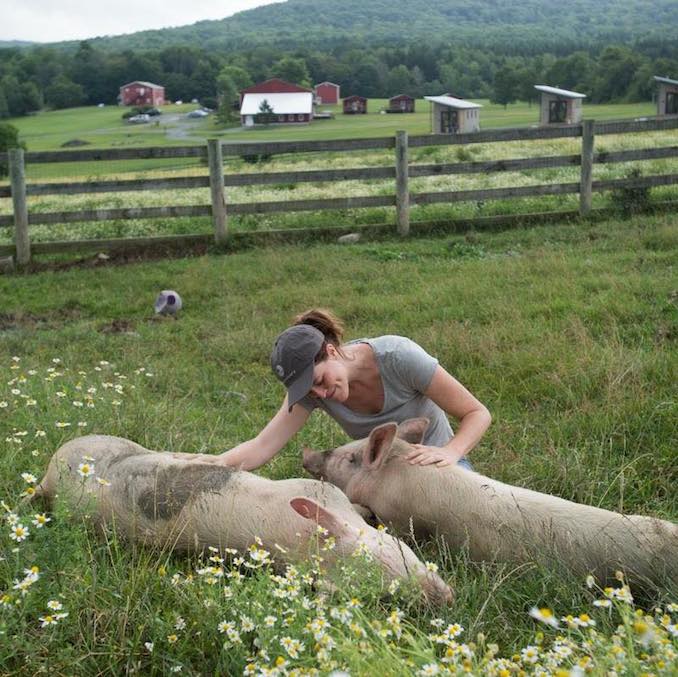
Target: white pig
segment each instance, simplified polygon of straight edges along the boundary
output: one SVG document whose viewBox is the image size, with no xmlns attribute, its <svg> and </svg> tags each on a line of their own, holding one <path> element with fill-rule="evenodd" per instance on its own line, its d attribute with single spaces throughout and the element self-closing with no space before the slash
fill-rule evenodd
<svg viewBox="0 0 678 677">
<path fill-rule="evenodd" d="M 36 495 L 52 500 L 66 501 L 71 508 L 89 514 L 98 528 L 114 528 L 119 535 L 144 544 L 181 550 L 200 550 L 207 547 L 232 548 L 244 554 L 257 537 L 278 562 L 299 561 L 308 557 L 316 541 L 317 525 L 323 526 L 336 541 L 336 548 L 320 553 L 329 562 L 353 553 L 361 541 L 388 580 L 411 576 L 416 578 L 428 599 L 437 604 L 452 602 L 452 592 L 438 575 L 429 571 L 408 546 L 396 538 L 369 526 L 353 508 L 344 494 L 332 485 L 309 479 L 274 480 L 219 465 L 214 456 L 152 451 L 126 439 L 110 436 L 91 435 L 74 439 L 60 447 L 53 456 Z"/>
<path fill-rule="evenodd" d="M 401 424 L 388 423 L 375 428 L 367 439 L 355 441 L 328 452 L 304 451 L 304 468 L 316 478 L 323 478 L 341 488 L 352 502 L 364 505 L 399 534 L 414 532 L 416 539 L 439 535 L 453 548 L 468 547 L 471 559 L 515 563 L 556 560 L 578 574 L 592 574 L 602 581 L 619 568 L 626 571 L 634 581 L 678 581 L 678 525 L 668 521 L 635 515 L 628 516 L 503 483 L 457 466 L 441 467 L 412 465 L 402 457 L 412 450 L 411 444 L 420 443 L 428 423 L 427 419 L 412 419 Z"/>
</svg>

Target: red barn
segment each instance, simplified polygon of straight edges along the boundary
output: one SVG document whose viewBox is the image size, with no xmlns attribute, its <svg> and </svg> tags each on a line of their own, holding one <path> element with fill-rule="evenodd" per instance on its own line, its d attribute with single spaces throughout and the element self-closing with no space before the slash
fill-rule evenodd
<svg viewBox="0 0 678 677">
<path fill-rule="evenodd" d="M 136 106 L 147 105 L 154 106 L 163 105 L 165 100 L 165 90 L 163 86 L 143 81 L 134 81 L 123 85 L 120 89 L 120 94 L 119 96 L 121 104 L 127 106 Z"/>
<path fill-rule="evenodd" d="M 326 81 L 316 85 L 315 90 L 316 96 L 320 104 L 338 104 L 340 97 L 340 85 Z"/>
<path fill-rule="evenodd" d="M 343 114 L 367 114 L 367 98 L 356 95 L 343 98 Z"/>
<path fill-rule="evenodd" d="M 244 89 L 240 91 L 240 105 L 242 106 L 243 99 L 246 94 L 303 93 L 312 93 L 312 90 L 300 86 L 283 80 L 278 78 L 272 78 Z"/>
</svg>

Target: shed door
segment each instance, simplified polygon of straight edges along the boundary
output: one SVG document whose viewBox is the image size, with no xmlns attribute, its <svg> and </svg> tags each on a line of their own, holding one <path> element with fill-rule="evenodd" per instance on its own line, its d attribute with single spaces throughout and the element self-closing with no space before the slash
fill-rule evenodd
<svg viewBox="0 0 678 677">
<path fill-rule="evenodd" d="M 567 118 L 567 100 L 554 100 L 549 102 L 549 123 L 565 123 Z"/>
<path fill-rule="evenodd" d="M 678 92 L 667 92 L 666 96 L 666 100 L 665 115 L 674 115 L 678 114 Z"/>
<path fill-rule="evenodd" d="M 441 133 L 456 133 L 459 131 L 458 122 L 458 111 L 453 109 L 446 108 L 441 111 L 440 125 Z"/>
</svg>

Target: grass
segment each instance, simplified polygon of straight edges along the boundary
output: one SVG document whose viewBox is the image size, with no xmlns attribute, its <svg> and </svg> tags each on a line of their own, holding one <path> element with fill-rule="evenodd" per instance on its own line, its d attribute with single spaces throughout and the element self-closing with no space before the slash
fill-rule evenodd
<svg viewBox="0 0 678 677">
<path fill-rule="evenodd" d="M 18 501 L 28 486 L 21 472 L 40 477 L 57 446 L 81 433 L 118 434 L 151 448 L 216 453 L 256 434 L 277 409 L 284 392 L 267 368 L 271 341 L 297 311 L 316 305 L 330 306 L 348 323 L 348 338 L 396 332 L 416 339 L 490 408 L 495 422 L 471 458 L 479 471 L 499 479 L 608 509 L 678 520 L 676 485 L 676 383 L 678 319 L 675 279 L 678 245 L 675 214 L 589 224 L 569 224 L 454 237 L 358 244 L 294 246 L 158 262 L 1 277 L 0 360 L 5 376 L 0 386 L 0 496 L 32 532 L 24 542 L 12 541 L 7 522 L 0 532 L 0 630 L 4 647 L 0 663 L 2 673 L 115 674 L 132 670 L 163 675 L 180 666 L 184 674 L 237 674 L 253 665 L 299 674 L 347 669 L 353 674 L 409 674 L 454 664 L 475 674 L 528 673 L 547 666 L 557 633 L 577 661 L 592 657 L 590 673 L 675 674 L 676 659 L 676 584 L 636 595 L 649 620 L 618 599 L 612 611 L 591 604 L 606 595 L 554 567 L 511 568 L 469 562 L 464 553 L 450 552 L 437 543 L 423 544 L 421 558 L 433 561 L 458 594 L 454 606 L 442 612 L 427 608 L 408 590 L 385 597 L 362 565 L 346 568 L 337 590 L 325 598 L 301 578 L 319 575 L 302 567 L 281 583 L 264 567 L 250 572 L 227 559 L 216 586 L 198 572 L 207 562 L 130 546 L 112 535 L 103 541 L 75 516 L 58 509 L 44 529 L 32 526 L 33 511 Z M 327 418 L 315 413 L 306 427 L 261 473 L 274 479 L 301 475 L 301 447 L 328 448 L 345 441 L 343 433 Z M 557 616 L 588 614 L 597 619 L 596 638 L 583 626 L 552 631 L 527 615 L 531 606 L 552 608 Z M 177 288 L 185 302 L 179 320 L 153 321 L 152 304 L 159 289 Z M 59 600 L 68 616 L 42 629 L 49 600 Z M 465 628 L 457 638 L 430 639 L 455 622 Z M 312 624 L 320 617 L 330 625 L 323 635 Z M 28 577 L 24 597 L 12 587 Z M 38 579 L 30 583 L 30 566 L 39 566 Z M 297 653 L 285 636 L 305 644 Z M 560 666 L 574 669 L 573 659 L 561 658 Z"/>
<path fill-rule="evenodd" d="M 387 166 L 393 166 L 393 152 L 376 150 L 350 153 L 308 153 L 281 155 L 253 164 L 238 158 L 227 158 L 224 167 L 227 174 L 262 172 L 279 172 L 283 178 L 281 184 L 227 188 L 227 204 L 374 195 L 394 195 L 393 181 L 299 183 L 284 182 L 285 173 L 292 171 Z M 176 218 L 172 219 L 136 219 L 30 227 L 32 242 L 198 233 L 210 233 L 211 219 Z M 37 196 L 28 198 L 29 212 L 77 211 L 87 209 L 184 205 L 209 205 L 209 189 L 183 189 L 169 191 Z M 573 138 L 540 141 L 473 144 L 466 146 L 435 146 L 410 149 L 410 161 L 412 165 L 496 160 L 511 158 L 577 154 L 581 143 Z M 349 229 L 355 224 L 394 223 L 394 208 L 359 209 L 231 216 L 228 224 L 232 232 L 322 226 L 343 226 Z M 130 163 L 105 161 L 75 164 L 36 164 L 28 166 L 29 181 L 48 179 L 86 180 L 93 177 L 122 178 L 142 178 L 207 174 L 207 168 L 196 161 L 188 168 L 181 160 L 160 161 L 148 160 L 146 169 L 130 172 Z M 411 193 L 468 190 L 579 181 L 577 166 L 516 172 L 436 176 L 410 179 Z M 577 210 L 579 196 L 573 195 L 431 205 L 412 208 L 412 220 L 422 221 L 524 213 L 529 212 Z M 672 145 L 675 134 L 671 131 L 602 136 L 596 139 L 596 150 L 609 151 Z M 676 173 L 676 159 L 671 159 L 594 166 L 594 180 L 623 178 L 636 168 L 644 175 Z M 621 204 L 618 194 L 594 193 L 593 208 Z M 650 199 L 656 201 L 675 199 L 675 186 L 652 188 Z M 0 230 L 0 244 L 11 244 L 11 229 Z M 0 213 L 11 214 L 11 199 L 0 200 Z"/>
</svg>

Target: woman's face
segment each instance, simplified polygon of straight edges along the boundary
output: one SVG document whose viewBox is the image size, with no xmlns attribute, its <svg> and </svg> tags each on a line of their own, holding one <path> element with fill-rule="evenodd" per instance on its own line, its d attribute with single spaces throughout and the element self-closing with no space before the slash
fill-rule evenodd
<svg viewBox="0 0 678 677">
<path fill-rule="evenodd" d="M 314 368 L 313 385 L 310 391 L 312 395 L 321 399 L 332 399 L 336 401 L 343 402 L 348 398 L 349 392 L 348 373 L 341 357 L 333 346 L 329 344 L 328 349 L 328 358 L 316 364 Z"/>
</svg>

